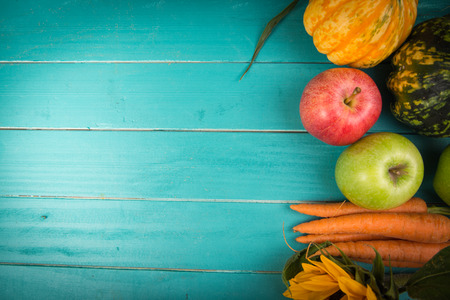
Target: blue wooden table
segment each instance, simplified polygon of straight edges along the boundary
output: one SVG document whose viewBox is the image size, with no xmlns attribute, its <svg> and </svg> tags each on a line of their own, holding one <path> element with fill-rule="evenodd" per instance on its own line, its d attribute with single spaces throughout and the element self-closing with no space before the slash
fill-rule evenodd
<svg viewBox="0 0 450 300">
<path fill-rule="evenodd" d="M 312 77 L 324 70 L 335 67 L 315 49 L 302 24 L 302 16 L 308 1 L 301 1 L 290 15 L 274 30 L 249 73 L 239 81 L 248 64 L 259 37 L 267 22 L 289 4 L 290 0 L 171 1 L 41 0 L 0 1 L 0 299 L 283 299 L 284 287 L 280 275 L 285 262 L 293 253 L 284 242 L 283 222 L 288 243 L 298 250 L 303 248 L 290 228 L 311 218 L 292 211 L 288 205 L 304 201 L 336 201 L 344 200 L 334 181 L 334 163 L 344 148 L 326 145 L 306 133 L 300 121 L 298 106 L 303 88 Z M 430 203 L 440 203 L 431 185 L 439 154 L 450 141 L 418 136 L 394 119 L 388 107 L 393 97 L 386 88 L 385 79 L 391 68 L 388 61 L 366 71 L 378 83 L 385 105 L 381 116 L 370 132 L 391 131 L 403 134 L 416 144 L 424 158 L 426 172 L 424 182 L 418 194 Z M 450 13 L 447 1 L 420 1 L 417 22 Z"/>
</svg>

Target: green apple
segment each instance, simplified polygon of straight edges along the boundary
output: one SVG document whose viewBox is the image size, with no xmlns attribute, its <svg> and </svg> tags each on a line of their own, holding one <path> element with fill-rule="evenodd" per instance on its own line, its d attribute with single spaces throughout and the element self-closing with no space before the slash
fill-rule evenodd
<svg viewBox="0 0 450 300">
<path fill-rule="evenodd" d="M 335 171 L 335 179 L 339 189 L 349 201 L 357 205 L 368 209 L 379 210 L 394 208 L 402 204 L 412 198 L 418 190 L 423 180 L 424 172 L 424 166 L 422 157 L 419 151 L 413 143 L 405 137 L 399 134 L 387 132 L 369 134 L 351 145 L 342 152 L 337 161 Z"/>
<path fill-rule="evenodd" d="M 438 163 L 437 169 L 433 181 L 433 185 L 434 189 L 440 198 L 448 205 L 450 205 L 450 144 L 444 150 L 440 156 Z"/>
</svg>

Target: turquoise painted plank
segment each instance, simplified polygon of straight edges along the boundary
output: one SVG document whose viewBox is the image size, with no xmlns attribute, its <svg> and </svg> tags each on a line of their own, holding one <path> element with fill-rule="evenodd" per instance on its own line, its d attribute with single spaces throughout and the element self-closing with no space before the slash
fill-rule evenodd
<svg viewBox="0 0 450 300">
<path fill-rule="evenodd" d="M 0 15 L 0 60 L 128 60 L 169 61 L 249 61 L 259 36 L 267 22 L 276 14 L 289 4 L 291 0 L 283 0 L 276 3 L 269 1 L 196 1 L 192 2 L 178 1 L 88 1 L 84 0 L 59 2 L 49 0 L 37 2 L 27 0 L 15 2 L 3 3 Z M 322 55 L 311 50 L 313 45 L 300 23 L 302 6 L 284 21 L 284 28 L 278 29 L 266 51 L 278 55 L 277 62 L 293 56 L 300 57 L 295 52 L 299 50 L 303 53 L 303 60 L 323 60 Z"/>
<path fill-rule="evenodd" d="M 293 253 L 284 242 L 283 233 L 283 222 L 288 243 L 296 249 L 303 249 L 306 245 L 296 242 L 295 237 L 299 235 L 291 230 L 293 226 L 314 218 L 291 210 L 288 203 L 261 203 L 165 201 L 125 201 L 85 199 L 9 198 L 0 198 L 0 262 L 13 263 L 63 264 L 72 265 L 147 268 L 163 268 L 217 270 L 221 272 L 254 272 L 281 271 L 286 261 Z"/>
<path fill-rule="evenodd" d="M 18 1 L 3 1 L 0 10 L 0 60 L 88 61 L 93 60 L 202 61 L 249 61 L 259 37 L 268 21 L 289 4 L 292 0 L 272 1 L 268 0 L 236 1 L 160 1 L 155 0 L 129 1 L 75 0 L 62 2 L 47 0 L 41 1 L 22 0 Z M 258 57 L 258 61 L 309 62 L 326 62 L 325 56 L 317 52 L 303 27 L 302 18 L 307 1 L 300 1 L 295 10 L 275 30 Z M 440 0 L 428 0 L 419 2 L 419 14 L 418 21 L 449 13 L 448 2 Z"/>
<path fill-rule="evenodd" d="M 333 163 L 342 149 L 324 146 L 321 142 L 306 134 L 246 133 L 224 132 L 132 132 L 16 131 L 0 131 L 0 195 L 64 195 L 104 197 L 125 197 L 223 199 L 319 199 L 340 197 L 333 178 Z"/>
<path fill-rule="evenodd" d="M 344 148 L 327 145 L 305 133 L 194 132 L 175 132 L 153 131 L 138 132 L 116 131 L 67 131 L 1 130 L 0 135 L 0 195 L 35 195 L 68 196 L 146 198 L 219 199 L 276 200 L 341 200 L 342 196 L 334 181 L 335 162 Z M 425 161 L 426 177 L 420 194 L 431 202 L 436 198 L 431 183 L 439 155 L 450 139 L 437 139 L 408 135 L 420 150 Z"/>
<path fill-rule="evenodd" d="M 288 130 L 305 131 L 300 119 L 298 108 L 304 87 L 316 74 L 335 66 L 322 64 L 263 64 L 255 65 L 251 72 L 240 82 L 239 77 L 247 64 L 155 64 L 34 64 L 0 65 L 0 127 L 87 128 L 113 129 L 118 128 L 215 129 Z M 411 130 L 396 120 L 389 111 L 389 104 L 393 98 L 391 93 L 387 90 L 385 80 L 392 68 L 388 65 L 381 65 L 366 72 L 375 80 L 383 96 L 384 106 L 382 115 L 371 131 L 395 131 L 410 134 Z"/>
<path fill-rule="evenodd" d="M 17 266 L 0 266 L 0 298 L 5 299 L 17 300 L 38 299 L 59 300 L 63 294 L 65 299 L 187 299 L 191 300 L 202 299 L 264 299 L 287 299 L 281 295 L 285 289 L 279 274 L 247 274 L 225 273 L 177 272 L 129 270 L 81 269 L 73 268 L 31 267 Z"/>
<path fill-rule="evenodd" d="M 60 299 L 62 294 L 67 299 L 189 299 L 247 299 L 251 300 L 256 299 L 287 299 L 281 295 L 286 290 L 278 274 L 238 274 L 182 272 L 146 271 L 90 269 L 38 267 L 10 266 L 0 266 L 0 284 L 3 288 L 0 292 L 0 297 L 7 299 L 50 299 Z M 409 299 L 405 293 L 400 295 L 400 300 L 405 300 Z"/>
</svg>

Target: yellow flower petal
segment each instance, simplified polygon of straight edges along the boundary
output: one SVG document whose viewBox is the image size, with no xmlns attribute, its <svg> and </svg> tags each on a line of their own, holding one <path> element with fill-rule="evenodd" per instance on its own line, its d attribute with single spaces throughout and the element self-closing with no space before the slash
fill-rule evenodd
<svg viewBox="0 0 450 300">
<path fill-rule="evenodd" d="M 338 291 L 339 291 L 339 286 L 337 282 L 331 276 L 327 274 L 317 275 L 309 273 L 302 271 L 295 278 L 295 280 L 290 280 L 290 288 L 283 295 L 286 297 L 294 299 L 309 299 L 313 300 L 322 299 L 326 299 Z"/>
<path fill-rule="evenodd" d="M 335 289 L 325 290 L 320 293 L 315 293 L 313 298 L 310 299 L 315 300 L 319 300 L 319 299 L 323 300 L 327 299 L 331 296 L 338 291 L 339 291 L 339 288 L 337 288 Z"/>
<path fill-rule="evenodd" d="M 289 280 L 289 281 L 291 285 L 297 283 L 304 282 L 302 281 L 308 280 L 312 277 L 317 276 L 316 274 L 303 271 L 298 273 L 297 274 L 294 278 L 293 278 Z"/>
<path fill-rule="evenodd" d="M 369 285 L 367 285 L 367 287 L 366 298 L 362 297 L 357 297 L 357 299 L 361 299 L 366 300 L 364 299 L 371 300 L 377 300 L 377 296 L 376 295 L 373 291 Z M 350 300 L 355 299 L 354 297 L 350 297 L 346 294 L 339 300 Z"/>
<path fill-rule="evenodd" d="M 323 255 L 320 256 L 320 261 L 309 260 L 310 263 L 302 263 L 303 271 L 298 273 L 295 277 L 290 280 L 290 288 L 282 294 L 286 297 L 294 299 L 309 299 L 313 300 L 326 299 L 340 290 L 347 294 L 347 298 L 352 299 L 356 296 L 356 299 L 361 299 L 365 298 L 366 292 L 366 288 L 362 285 L 352 279 L 351 275 L 348 273 L 338 265 Z"/>
<path fill-rule="evenodd" d="M 336 281 L 339 277 L 344 276 L 342 277 L 352 278 L 349 274 L 335 263 L 326 257 L 325 256 L 321 256 L 321 260 L 326 268 L 327 269 L 327 273 L 331 275 Z"/>
<path fill-rule="evenodd" d="M 304 281 L 306 282 L 301 283 L 302 287 L 305 289 L 312 291 L 320 291 L 324 289 L 335 288 L 339 288 L 339 286 L 336 282 L 328 280 L 328 278 L 324 278 L 323 280 L 320 280 L 320 278 L 315 279 L 317 280 Z"/>
<path fill-rule="evenodd" d="M 294 299 L 290 290 L 289 289 L 287 290 L 283 293 L 283 296 L 289 298 Z"/>
<path fill-rule="evenodd" d="M 301 294 L 305 293 L 308 293 L 309 291 L 305 289 L 299 284 L 294 284 L 296 285 L 291 285 L 287 291 L 285 293 L 291 294 L 291 292 L 293 296 Z"/>
<path fill-rule="evenodd" d="M 320 272 L 324 273 L 328 273 L 327 272 L 326 266 L 323 263 L 318 261 L 314 261 L 310 260 L 311 264 L 312 264 L 317 267 L 320 271 Z"/>
<path fill-rule="evenodd" d="M 305 282 L 310 281 L 317 280 L 316 278 L 320 277 L 321 276 L 328 276 L 327 280 L 329 281 L 331 277 L 330 276 L 326 274 L 322 275 L 318 275 L 307 273 L 302 276 L 296 279 L 298 280 L 294 281 L 299 284 L 301 284 Z M 337 285 L 337 282 L 335 282 L 335 285 Z M 323 280 L 325 279 L 320 279 Z"/>
<path fill-rule="evenodd" d="M 340 289 L 347 295 L 348 295 L 349 299 L 364 299 L 366 296 L 367 290 L 365 286 L 354 280 L 350 278 L 342 276 L 338 278 L 338 281 Z"/>
<path fill-rule="evenodd" d="M 313 300 L 326 299 L 330 297 L 332 295 L 340 289 L 337 286 L 335 289 L 331 290 L 322 290 L 319 292 L 314 292 L 306 290 L 302 287 L 303 286 L 298 285 L 296 286 L 291 286 L 289 290 L 286 290 L 283 294 L 285 297 L 298 300 Z"/>
<path fill-rule="evenodd" d="M 376 295 L 373 291 L 371 287 L 368 284 L 366 294 L 367 300 L 377 300 L 377 296 Z"/>
<path fill-rule="evenodd" d="M 307 273 L 321 274 L 325 274 L 326 272 L 324 270 L 317 266 L 305 263 L 302 263 L 303 271 Z"/>
<path fill-rule="evenodd" d="M 321 275 L 317 275 L 311 276 L 309 280 L 312 281 L 325 281 L 335 284 L 333 285 L 338 285 L 337 281 L 332 277 L 328 274 L 323 274 Z"/>
<path fill-rule="evenodd" d="M 310 291 L 305 290 L 298 285 L 292 285 L 294 286 L 290 286 L 290 288 L 286 290 L 283 294 L 285 297 L 293 299 L 300 299 Z"/>
</svg>

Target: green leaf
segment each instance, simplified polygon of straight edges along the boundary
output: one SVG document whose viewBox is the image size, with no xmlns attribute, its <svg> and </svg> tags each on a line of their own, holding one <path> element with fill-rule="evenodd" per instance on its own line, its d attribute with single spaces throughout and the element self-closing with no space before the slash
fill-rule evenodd
<svg viewBox="0 0 450 300">
<path fill-rule="evenodd" d="M 240 79 L 241 80 L 248 71 L 256 58 L 259 52 L 262 48 L 265 42 L 270 35 L 272 31 L 283 18 L 292 11 L 298 2 L 298 0 L 294 0 L 294 1 L 290 3 L 287 7 L 272 19 L 269 21 L 260 37 L 249 65 L 243 74 Z"/>
<path fill-rule="evenodd" d="M 406 291 L 406 286 L 407 282 L 410 278 L 412 275 L 412 273 L 398 273 L 393 275 L 394 277 L 393 279 L 399 289 L 400 292 L 405 291 Z"/>
<path fill-rule="evenodd" d="M 389 265 L 390 275 L 390 284 L 388 289 L 385 295 L 387 299 L 395 300 L 399 299 L 399 291 L 394 279 L 393 273 L 391 265 Z"/>
<path fill-rule="evenodd" d="M 377 250 L 374 247 L 370 246 L 371 247 L 372 247 L 376 254 L 375 258 L 374 259 L 372 267 L 372 273 L 378 283 L 381 284 L 384 282 L 384 270 L 385 268 L 381 257 Z"/>
<path fill-rule="evenodd" d="M 333 244 L 333 248 L 334 247 L 340 252 L 341 256 L 341 257 L 343 261 L 346 265 L 354 265 L 354 264 L 346 254 L 339 248 Z"/>
<path fill-rule="evenodd" d="M 308 260 L 305 258 L 307 253 L 309 257 L 321 249 L 327 247 L 331 245 L 331 243 L 327 242 L 319 244 L 311 244 L 309 249 L 305 249 L 301 251 L 297 252 L 288 259 L 286 263 L 282 272 L 282 279 L 285 285 L 289 288 L 289 280 L 295 277 L 298 273 L 303 270 L 301 263 L 308 263 Z"/>
<path fill-rule="evenodd" d="M 377 299 L 382 299 L 382 293 L 376 279 L 372 273 L 369 273 L 369 281 L 368 285 L 371 287 L 373 292 L 377 295 Z"/>
<path fill-rule="evenodd" d="M 295 275 L 302 271 L 303 269 L 300 262 L 304 251 L 300 251 L 295 254 L 288 259 L 286 263 L 282 272 L 282 277 L 283 283 L 287 286 L 285 287 L 289 287 L 289 280 L 295 277 Z"/>
<path fill-rule="evenodd" d="M 450 245 L 438 253 L 420 269 L 410 277 L 406 285 L 406 289 L 409 296 L 415 299 L 450 299 Z"/>
</svg>

